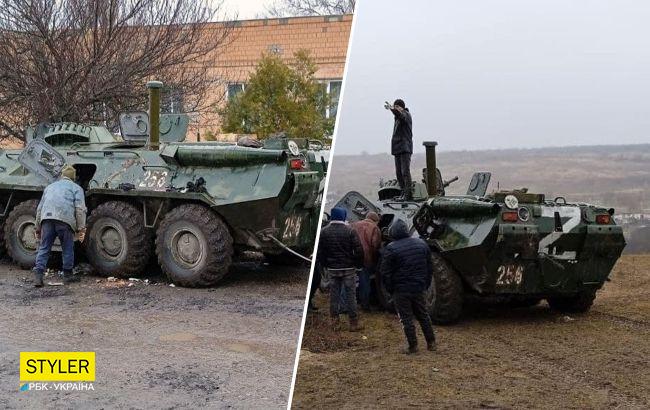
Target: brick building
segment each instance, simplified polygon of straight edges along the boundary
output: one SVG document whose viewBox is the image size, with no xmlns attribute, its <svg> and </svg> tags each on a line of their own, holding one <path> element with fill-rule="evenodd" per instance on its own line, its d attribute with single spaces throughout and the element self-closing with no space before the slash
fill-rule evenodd
<svg viewBox="0 0 650 410">
<path fill-rule="evenodd" d="M 341 87 L 352 20 L 352 15 L 337 16 L 297 17 L 248 20 L 217 24 L 229 24 L 233 29 L 228 44 L 219 50 L 212 60 L 215 72 L 223 79 L 222 89 L 214 90 L 215 101 L 225 101 L 244 89 L 249 76 L 254 70 L 262 54 L 272 53 L 281 56 L 284 61 L 290 63 L 295 52 L 302 49 L 308 50 L 318 67 L 316 78 L 325 84 L 333 102 L 332 108 L 325 115 L 335 116 Z M 197 133 L 203 136 L 207 131 L 216 134 L 220 132 L 219 119 L 217 113 L 204 113 L 194 117 L 193 131 L 188 135 L 188 139 L 196 139 Z"/>
</svg>

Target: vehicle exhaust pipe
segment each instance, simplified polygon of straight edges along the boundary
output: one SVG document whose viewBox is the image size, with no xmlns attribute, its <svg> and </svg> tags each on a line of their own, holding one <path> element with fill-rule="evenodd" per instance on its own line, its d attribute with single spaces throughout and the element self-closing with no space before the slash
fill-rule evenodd
<svg viewBox="0 0 650 410">
<path fill-rule="evenodd" d="M 146 83 L 149 91 L 149 140 L 148 147 L 152 150 L 156 150 L 159 148 L 160 122 L 160 106 L 161 90 L 163 86 L 163 83 L 159 81 L 150 81 Z"/>
<path fill-rule="evenodd" d="M 437 194 L 437 190 L 436 165 L 436 151 L 437 142 L 433 141 L 426 141 L 422 143 L 425 147 L 426 163 L 426 184 L 428 196 L 431 197 L 435 196 Z"/>
</svg>

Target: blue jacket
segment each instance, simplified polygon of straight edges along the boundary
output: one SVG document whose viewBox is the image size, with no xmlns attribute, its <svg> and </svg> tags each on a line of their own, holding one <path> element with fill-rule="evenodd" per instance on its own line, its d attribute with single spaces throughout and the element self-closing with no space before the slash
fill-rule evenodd
<svg viewBox="0 0 650 410">
<path fill-rule="evenodd" d="M 61 221 L 69 225 L 75 232 L 85 228 L 86 224 L 86 208 L 83 189 L 78 185 L 68 178 L 64 177 L 52 183 L 45 188 L 41 199 L 37 208 L 36 222 L 39 227 L 43 220 L 56 220 Z"/>
<path fill-rule="evenodd" d="M 426 291 L 432 283 L 433 266 L 429 247 L 422 239 L 410 236 L 406 223 L 398 218 L 388 232 L 393 241 L 384 248 L 381 263 L 381 274 L 387 291 L 392 294 L 396 292 L 407 293 L 417 293 Z"/>
</svg>

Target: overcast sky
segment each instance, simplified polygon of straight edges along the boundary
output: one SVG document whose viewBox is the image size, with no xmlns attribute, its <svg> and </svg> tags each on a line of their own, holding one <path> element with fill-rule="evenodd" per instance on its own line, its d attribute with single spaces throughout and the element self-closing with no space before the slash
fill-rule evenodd
<svg viewBox="0 0 650 410">
<path fill-rule="evenodd" d="M 361 0 L 358 4 L 355 29 L 335 150 L 337 154 L 388 152 L 393 121 L 392 115 L 382 107 L 384 101 L 402 97 L 413 114 L 416 150 L 422 151 L 421 142 L 429 139 L 438 141 L 442 150 L 642 143 L 650 142 L 650 0 L 444 0 Z"/>
<path fill-rule="evenodd" d="M 265 6 L 273 2 L 269 0 L 224 0 L 223 3 L 224 10 L 228 11 L 228 16 L 237 13 L 240 20 L 247 19 L 254 19 L 260 17 L 265 14 Z"/>
</svg>

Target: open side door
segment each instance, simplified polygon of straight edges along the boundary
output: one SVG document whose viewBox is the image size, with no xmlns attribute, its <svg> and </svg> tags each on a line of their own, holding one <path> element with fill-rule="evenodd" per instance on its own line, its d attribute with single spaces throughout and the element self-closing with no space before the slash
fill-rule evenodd
<svg viewBox="0 0 650 410">
<path fill-rule="evenodd" d="M 147 112 L 141 111 L 139 112 L 128 112 L 119 114 L 119 123 L 121 135 L 125 141 L 129 141 L 146 142 L 149 137 L 149 116 Z M 183 142 L 186 136 L 189 124 L 189 118 L 187 114 L 160 114 L 160 142 Z"/>
<path fill-rule="evenodd" d="M 473 196 L 477 196 L 481 197 L 485 195 L 491 178 L 491 172 L 478 172 L 473 175 L 471 180 L 467 191 L 467 195 Z"/>
<path fill-rule="evenodd" d="M 368 212 L 372 211 L 380 214 L 379 208 L 359 193 L 355 191 L 349 191 L 334 207 L 340 207 L 347 210 L 347 217 L 348 221 L 353 222 L 365 219 Z"/>
<path fill-rule="evenodd" d="M 33 139 L 26 146 L 18 158 L 18 162 L 27 169 L 43 178 L 49 183 L 55 181 L 60 175 L 63 168 L 66 164 L 64 157 L 50 145 L 41 139 Z"/>
</svg>

